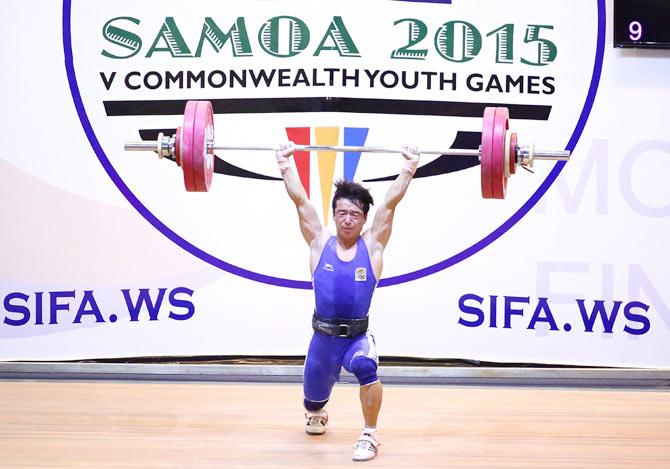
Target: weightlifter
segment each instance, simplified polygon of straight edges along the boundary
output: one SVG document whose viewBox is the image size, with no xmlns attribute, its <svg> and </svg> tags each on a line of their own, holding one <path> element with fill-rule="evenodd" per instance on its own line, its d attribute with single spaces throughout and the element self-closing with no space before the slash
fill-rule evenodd
<svg viewBox="0 0 670 469">
<path fill-rule="evenodd" d="M 290 159 L 294 152 L 294 144 L 288 143 L 276 152 L 277 162 L 288 194 L 296 206 L 302 234 L 310 249 L 310 265 L 315 296 L 315 307 L 312 323 L 314 331 L 306 357 L 304 369 L 304 405 L 307 411 L 305 430 L 308 435 L 324 434 L 328 420 L 326 408 L 333 386 L 339 378 L 341 367 L 354 374 L 360 383 L 360 399 L 364 421 L 362 433 L 355 445 L 353 461 L 363 461 L 373 459 L 378 453 L 377 420 L 382 400 L 382 385 L 377 375 L 378 360 L 374 338 L 368 331 L 368 314 L 373 292 L 382 272 L 384 250 L 390 238 L 395 209 L 403 197 L 416 171 L 419 161 L 419 155 L 416 148 L 404 148 L 402 154 L 405 159 L 402 171 L 389 188 L 382 203 L 377 209 L 371 226 L 363 231 L 373 199 L 368 190 L 357 183 L 338 180 L 332 204 L 336 235 L 332 235 L 320 221 L 316 210 L 309 200 Z"/>
</svg>

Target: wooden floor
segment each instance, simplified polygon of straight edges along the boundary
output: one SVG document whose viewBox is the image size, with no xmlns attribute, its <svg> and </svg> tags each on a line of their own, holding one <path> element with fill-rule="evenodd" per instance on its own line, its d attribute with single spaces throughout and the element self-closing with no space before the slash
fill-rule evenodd
<svg viewBox="0 0 670 469">
<path fill-rule="evenodd" d="M 258 384 L 107 382 L 0 381 L 0 467 L 60 468 L 65 467 L 100 468 L 196 468 L 203 467 L 232 468 L 305 468 L 366 467 L 443 468 L 670 468 L 670 391 L 465 387 L 386 386 L 379 433 L 382 444 L 379 457 L 371 462 L 352 463 L 352 445 L 362 427 L 356 385 L 337 385 L 329 406 L 330 420 L 327 434 L 308 438 L 303 429 L 302 391 L 299 385 Z"/>
</svg>

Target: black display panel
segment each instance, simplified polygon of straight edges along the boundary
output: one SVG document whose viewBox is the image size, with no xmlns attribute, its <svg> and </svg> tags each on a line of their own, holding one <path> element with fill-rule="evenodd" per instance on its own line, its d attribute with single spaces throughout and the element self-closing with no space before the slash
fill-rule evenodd
<svg viewBox="0 0 670 469">
<path fill-rule="evenodd" d="M 651 48 L 670 49 L 670 0 L 614 0 L 614 47 Z"/>
</svg>

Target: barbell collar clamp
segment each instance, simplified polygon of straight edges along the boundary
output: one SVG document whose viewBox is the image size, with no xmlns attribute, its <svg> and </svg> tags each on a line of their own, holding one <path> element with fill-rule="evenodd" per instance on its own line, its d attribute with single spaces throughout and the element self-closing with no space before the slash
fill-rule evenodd
<svg viewBox="0 0 670 469">
<path fill-rule="evenodd" d="M 518 148 L 517 153 L 517 162 L 523 167 L 528 168 L 532 168 L 536 157 L 539 159 L 552 159 L 543 155 L 538 157 L 536 154 L 533 144 Z"/>
<path fill-rule="evenodd" d="M 174 156 L 175 145 L 175 141 L 176 137 L 174 134 L 170 137 L 171 136 L 166 136 L 161 132 L 160 132 L 156 141 L 156 146 L 154 150 L 158 155 L 161 160 L 163 157 Z"/>
</svg>

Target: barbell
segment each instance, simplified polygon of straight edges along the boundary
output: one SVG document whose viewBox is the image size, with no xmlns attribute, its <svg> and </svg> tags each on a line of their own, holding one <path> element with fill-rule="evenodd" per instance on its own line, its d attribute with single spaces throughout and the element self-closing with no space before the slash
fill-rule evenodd
<svg viewBox="0 0 670 469">
<path fill-rule="evenodd" d="M 205 192 L 210 189 L 214 168 L 214 150 L 225 150 L 246 151 L 250 150 L 277 151 L 282 149 L 278 146 L 251 146 L 215 145 L 214 138 L 213 107 L 210 101 L 187 101 L 185 109 L 183 124 L 173 136 L 166 136 L 160 133 L 156 141 L 126 142 L 124 146 L 126 151 L 155 151 L 160 158 L 171 156 L 182 169 L 186 190 L 190 192 Z M 483 116 L 482 137 L 479 149 L 455 149 L 441 150 L 421 149 L 420 153 L 453 156 L 475 156 L 479 158 L 481 170 L 481 189 L 483 198 L 505 199 L 508 178 L 515 174 L 517 166 L 532 168 L 535 160 L 568 161 L 571 152 L 562 150 L 536 150 L 533 144 L 519 146 L 516 133 L 511 132 L 509 128 L 509 110 L 505 107 L 486 107 Z M 295 145 L 295 151 L 363 152 L 368 153 L 400 153 L 403 149 L 393 148 L 359 146 Z"/>
</svg>

